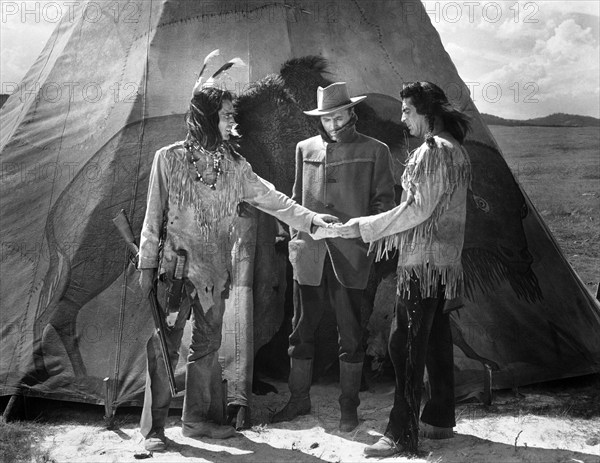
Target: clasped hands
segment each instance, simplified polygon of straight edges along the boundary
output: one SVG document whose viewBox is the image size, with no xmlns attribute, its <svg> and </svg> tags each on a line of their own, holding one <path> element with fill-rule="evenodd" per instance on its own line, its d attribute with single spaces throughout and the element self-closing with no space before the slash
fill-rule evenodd
<svg viewBox="0 0 600 463">
<path fill-rule="evenodd" d="M 332 232 L 333 237 L 339 237 L 348 239 L 360 237 L 359 220 L 358 218 L 353 218 L 342 224 L 338 218 L 334 216 L 326 214 L 317 214 L 313 219 L 313 224 L 319 227 L 327 228 L 328 230 Z"/>
</svg>

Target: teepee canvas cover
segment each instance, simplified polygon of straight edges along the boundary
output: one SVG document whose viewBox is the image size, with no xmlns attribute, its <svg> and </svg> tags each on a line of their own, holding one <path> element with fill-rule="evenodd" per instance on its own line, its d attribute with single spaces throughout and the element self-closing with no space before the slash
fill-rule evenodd
<svg viewBox="0 0 600 463">
<path fill-rule="evenodd" d="M 18 393 L 97 403 L 104 401 L 103 377 L 111 377 L 110 396 L 114 406 L 139 403 L 144 384 L 145 344 L 153 328 L 150 313 L 139 292 L 134 268 L 127 262 L 127 252 L 110 220 L 123 208 L 138 236 L 145 209 L 146 184 L 154 151 L 184 137 L 183 117 L 202 58 L 218 47 L 223 59 L 241 57 L 248 66 L 230 70 L 227 86 L 241 96 L 251 90 L 251 84 L 279 71 L 285 61 L 314 54 L 328 60 L 329 79 L 347 81 L 351 94 L 369 94 L 361 114 L 374 114 L 382 124 L 402 131 L 397 97 L 404 81 L 430 80 L 444 88 L 456 105 L 474 118 L 474 129 L 466 143 L 474 168 L 464 256 L 469 292 L 463 308 L 452 314 L 457 374 L 457 396 L 482 389 L 484 363 L 491 366 L 496 387 L 505 387 L 599 371 L 600 358 L 600 310 L 565 259 L 538 214 L 513 177 L 469 97 L 468 91 L 419 2 L 394 0 L 254 1 L 122 0 L 106 6 L 98 2 L 79 2 L 70 16 L 65 14 L 43 51 L 18 88 L 1 109 L 0 157 L 2 168 L 0 203 L 2 246 L 0 290 L 0 394 Z M 312 99 L 293 98 L 299 131 L 281 134 L 281 143 L 265 147 L 249 133 L 243 154 L 283 191 L 291 190 L 294 143 L 315 133 L 300 111 L 312 107 L 315 87 L 308 89 Z M 374 326 L 390 308 L 394 287 L 389 277 L 381 282 L 375 296 Z M 397 174 L 401 171 L 406 149 L 401 138 L 372 129 L 391 146 Z M 257 333 L 272 320 L 280 320 L 281 307 L 261 306 L 262 313 Z M 281 122 L 278 114 L 255 110 L 265 131 Z M 278 273 L 257 272 L 254 288 L 271 281 Z M 305 84 L 289 80 L 291 94 Z"/>
</svg>

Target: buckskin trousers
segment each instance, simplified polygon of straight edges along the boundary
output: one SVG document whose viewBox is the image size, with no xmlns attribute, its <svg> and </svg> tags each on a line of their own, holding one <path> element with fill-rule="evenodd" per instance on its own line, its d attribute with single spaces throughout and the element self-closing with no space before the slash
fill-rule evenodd
<svg viewBox="0 0 600 463">
<path fill-rule="evenodd" d="M 174 327 L 168 330 L 166 336 L 170 360 L 174 370 L 178 360 L 180 347 L 186 322 L 191 312 L 192 320 L 192 335 L 186 367 L 185 392 L 182 419 L 183 423 L 212 422 L 222 424 L 225 412 L 223 400 L 222 371 L 218 359 L 218 350 L 221 343 L 224 305 L 224 298 L 215 296 L 215 305 L 204 313 L 197 297 L 192 300 L 186 296 L 182 304 Z M 140 425 L 140 433 L 146 437 L 153 428 L 164 428 L 168 414 L 171 398 L 168 380 L 158 337 L 155 332 L 147 344 L 147 369 L 145 395 Z"/>
<path fill-rule="evenodd" d="M 444 286 L 439 284 L 437 294 L 442 297 L 421 299 L 418 279 L 411 278 L 410 295 L 398 296 L 396 300 L 395 317 L 392 323 L 389 341 L 389 351 L 395 372 L 396 381 L 394 401 L 385 435 L 405 446 L 416 447 L 410 450 L 416 451 L 420 400 L 423 386 L 424 367 L 427 366 L 431 390 L 431 397 L 425 405 L 420 420 L 435 427 L 455 427 L 453 352 L 453 345 L 448 312 L 444 314 Z"/>
<path fill-rule="evenodd" d="M 223 370 L 223 375 L 227 382 L 228 391 L 227 404 L 251 407 L 251 402 L 255 347 L 254 342 L 254 296 L 253 289 L 256 239 L 257 229 L 256 210 L 250 210 L 243 213 L 252 215 L 236 218 L 236 225 L 234 231 L 234 244 L 231 251 L 231 260 L 232 264 L 230 288 L 228 296 L 225 300 L 225 308 L 223 320 L 223 339 L 219 351 L 219 361 Z"/>
<path fill-rule="evenodd" d="M 362 344 L 361 311 L 361 304 L 364 290 L 347 288 L 338 281 L 328 255 L 325 260 L 322 279 L 320 286 L 301 285 L 294 279 L 294 315 L 292 321 L 292 332 L 289 339 L 290 345 L 288 351 L 290 357 L 300 359 L 310 359 L 314 358 L 315 335 L 324 312 L 328 306 L 334 309 L 338 332 L 339 360 L 351 363 L 363 362 L 364 357 L 364 350 Z"/>
</svg>

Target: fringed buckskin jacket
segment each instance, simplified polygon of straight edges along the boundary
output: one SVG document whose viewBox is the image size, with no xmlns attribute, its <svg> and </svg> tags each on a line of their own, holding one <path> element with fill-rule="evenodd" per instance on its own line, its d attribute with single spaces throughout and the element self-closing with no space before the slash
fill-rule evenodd
<svg viewBox="0 0 600 463">
<path fill-rule="evenodd" d="M 197 180 L 197 174 L 182 141 L 156 151 L 149 179 L 147 209 L 140 238 L 139 269 L 159 267 L 159 274 L 173 275 L 178 249 L 187 250 L 186 278 L 193 284 L 205 312 L 212 307 L 215 295 L 220 295 L 226 288 L 231 277 L 232 265 L 231 255 L 238 205 L 241 201 L 245 201 L 298 229 L 309 232 L 315 214 L 274 189 L 273 185 L 256 175 L 247 161 L 239 156 L 235 157 L 228 145 L 222 145 L 220 151 L 223 155 L 221 172 L 214 189 Z"/>
<path fill-rule="evenodd" d="M 364 241 L 372 244 L 370 250 L 375 250 L 377 260 L 384 254 L 397 249 L 399 256 L 397 274 L 399 295 L 409 293 L 410 277 L 413 272 L 420 281 L 421 297 L 426 298 L 443 296 L 436 294 L 439 280 L 445 285 L 445 299 L 453 299 L 462 295 L 464 283 L 461 256 L 463 247 L 466 216 L 466 197 L 471 178 L 470 162 L 466 150 L 446 131 L 434 137 L 435 147 L 431 148 L 424 143 L 410 154 L 402 179 L 402 185 L 407 197 L 399 206 L 387 212 L 368 217 L 364 217 L 359 220 L 360 233 Z"/>
<path fill-rule="evenodd" d="M 391 169 L 391 154 L 386 144 L 357 132 L 353 120 L 338 133 L 338 142 L 328 143 L 321 134 L 299 142 L 296 148 L 296 174 L 292 199 L 316 212 L 332 214 L 344 222 L 351 218 L 380 213 L 394 207 L 394 180 Z M 289 244 L 290 258 L 296 280 L 302 285 L 319 286 L 321 282 L 325 258 L 329 254 L 336 277 L 344 287 L 359 289 L 366 288 L 373 257 L 367 255 L 368 247 L 361 239 L 328 238 L 323 240 L 315 240 L 307 233 L 292 231 L 292 239 Z"/>
</svg>

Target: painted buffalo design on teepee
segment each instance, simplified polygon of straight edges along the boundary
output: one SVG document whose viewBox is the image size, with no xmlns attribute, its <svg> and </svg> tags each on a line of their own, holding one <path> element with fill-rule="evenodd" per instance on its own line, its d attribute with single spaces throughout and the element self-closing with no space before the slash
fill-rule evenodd
<svg viewBox="0 0 600 463">
<path fill-rule="evenodd" d="M 313 107 L 317 84 L 345 80 L 352 94 L 370 95 L 359 107 L 359 129 L 390 144 L 397 174 L 401 172 L 406 149 L 397 97 L 404 81 L 429 80 L 453 91 L 454 103 L 474 118 L 474 129 L 466 144 L 475 166 L 464 256 L 469 291 L 464 307 L 453 315 L 456 339 L 457 395 L 467 395 L 482 388 L 482 361 L 497 364 L 493 383 L 503 387 L 594 372 L 600 362 L 600 309 L 566 261 L 538 213 L 510 173 L 420 2 L 392 0 L 340 0 L 328 2 L 251 1 L 191 2 L 183 0 L 155 0 L 135 3 L 119 0 L 96 23 L 83 18 L 84 5 L 77 5 L 59 24 L 38 59 L 0 111 L 2 177 L 0 201 L 2 243 L 0 385 L 2 395 L 21 392 L 91 402 L 103 401 L 102 378 L 111 377 L 111 405 L 140 403 L 144 382 L 144 349 L 152 328 L 151 316 L 139 294 L 135 272 L 110 220 L 117 211 L 124 208 L 137 234 L 144 214 L 147 179 L 153 154 L 159 148 L 184 137 L 183 117 L 201 60 L 217 47 L 225 60 L 239 55 L 249 66 L 230 70 L 224 84 L 241 96 L 238 103 L 243 152 L 259 173 L 289 193 L 293 176 L 293 148 L 298 140 L 316 134 L 315 122 L 300 112 Z M 234 328 L 232 342 L 257 347 L 268 341 L 280 320 L 285 286 L 285 253 L 275 244 L 278 231 L 271 222 L 259 218 L 256 235 L 248 234 L 247 249 L 254 249 L 254 280 L 244 280 L 240 297 L 251 307 L 251 296 L 261 324 L 254 322 L 254 339 L 242 339 Z M 372 320 L 389 308 L 390 292 L 378 274 L 365 303 L 375 302 Z M 114 8 L 128 12 L 127 20 L 115 21 Z M 241 321 L 251 327 L 251 317 Z"/>
</svg>

